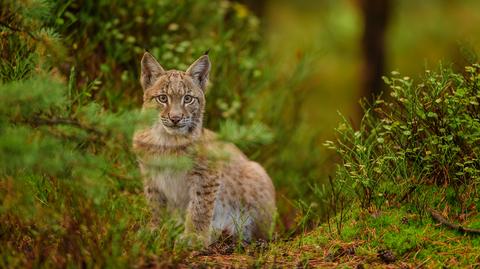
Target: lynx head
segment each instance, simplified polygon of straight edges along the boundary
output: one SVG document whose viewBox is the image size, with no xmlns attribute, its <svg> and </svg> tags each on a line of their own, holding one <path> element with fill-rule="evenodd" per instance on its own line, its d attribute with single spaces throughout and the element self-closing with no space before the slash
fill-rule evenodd
<svg viewBox="0 0 480 269">
<path fill-rule="evenodd" d="M 141 61 L 141 84 L 144 90 L 143 107 L 156 109 L 159 113 L 159 119 L 157 124 L 162 127 L 168 134 L 186 136 L 200 131 L 202 127 L 202 120 L 205 104 L 205 94 L 210 68 L 210 63 L 208 55 L 203 55 L 190 66 L 185 72 L 174 70 L 165 71 L 162 67 L 152 55 L 146 52 Z"/>
</svg>

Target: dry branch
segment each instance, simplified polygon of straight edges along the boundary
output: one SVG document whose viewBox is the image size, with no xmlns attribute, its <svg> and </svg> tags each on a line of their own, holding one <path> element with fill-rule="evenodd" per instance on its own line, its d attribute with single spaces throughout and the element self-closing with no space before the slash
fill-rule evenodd
<svg viewBox="0 0 480 269">
<path fill-rule="evenodd" d="M 433 219 L 438 222 L 446 226 L 451 229 L 466 233 L 480 235 L 480 229 L 476 229 L 465 227 L 461 225 L 450 222 L 439 213 L 439 212 L 432 209 L 428 209 Z"/>
</svg>

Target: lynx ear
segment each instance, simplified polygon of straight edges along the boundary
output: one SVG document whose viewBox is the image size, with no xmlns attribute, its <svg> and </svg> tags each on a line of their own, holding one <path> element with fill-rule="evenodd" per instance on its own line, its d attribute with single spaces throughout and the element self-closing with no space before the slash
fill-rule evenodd
<svg viewBox="0 0 480 269">
<path fill-rule="evenodd" d="M 203 55 L 198 59 L 187 69 L 186 73 L 190 75 L 201 89 L 205 91 L 207 85 L 211 64 L 208 55 Z"/>
<path fill-rule="evenodd" d="M 157 61 L 150 53 L 146 52 L 145 52 L 142 58 L 141 63 L 141 78 L 140 80 L 143 90 L 145 90 L 153 85 L 156 80 L 161 74 L 165 73 L 164 69 L 161 66 Z"/>
</svg>

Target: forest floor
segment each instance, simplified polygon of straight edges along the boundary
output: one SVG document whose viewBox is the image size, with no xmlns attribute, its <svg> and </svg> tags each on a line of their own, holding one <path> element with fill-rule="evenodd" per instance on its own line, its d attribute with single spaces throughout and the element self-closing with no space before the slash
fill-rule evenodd
<svg viewBox="0 0 480 269">
<path fill-rule="evenodd" d="M 451 230 L 443 225 L 436 222 L 430 217 L 414 214 L 404 209 L 391 209 L 386 211 L 369 214 L 353 213 L 344 223 L 339 234 L 335 223 L 325 224 L 311 231 L 287 241 L 278 240 L 267 244 L 262 244 L 241 248 L 233 246 L 221 245 L 212 246 L 208 251 L 190 253 L 188 257 L 181 260 L 176 266 L 182 268 L 359 268 L 436 268 L 440 267 L 457 268 L 474 268 L 480 266 L 480 236 Z M 461 223 L 466 225 L 475 227 L 480 225 L 480 215 L 469 216 L 469 223 Z"/>
</svg>

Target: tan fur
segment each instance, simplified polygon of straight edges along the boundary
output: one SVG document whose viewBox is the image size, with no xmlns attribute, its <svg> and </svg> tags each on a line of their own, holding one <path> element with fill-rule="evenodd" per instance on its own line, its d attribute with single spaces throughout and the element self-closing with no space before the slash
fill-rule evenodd
<svg viewBox="0 0 480 269">
<path fill-rule="evenodd" d="M 257 163 L 251 161 L 234 145 L 220 141 L 213 132 L 202 128 L 202 122 L 205 103 L 205 91 L 210 65 L 209 57 L 204 55 L 185 72 L 173 70 L 165 71 L 150 54 L 145 53 L 142 62 L 142 75 L 141 82 L 144 89 L 144 109 L 155 109 L 159 114 L 159 119 L 154 125 L 137 131 L 134 136 L 133 147 L 138 156 L 141 171 L 144 176 L 145 193 L 157 218 L 163 208 L 180 215 L 185 224 L 184 238 L 193 235 L 205 246 L 213 242 L 219 233 L 235 236 L 247 241 L 258 238 L 266 238 L 271 230 L 275 211 L 275 191 L 271 180 L 263 168 Z M 157 158 L 183 158 L 192 159 L 192 166 L 186 170 L 179 170 L 174 168 L 151 165 L 151 161 Z M 166 104 L 159 100 L 168 99 Z M 193 101 L 187 105 L 186 100 L 193 100 Z"/>
</svg>

